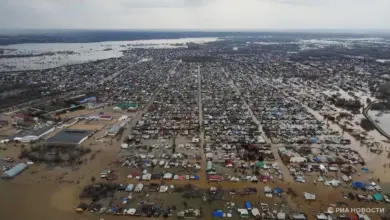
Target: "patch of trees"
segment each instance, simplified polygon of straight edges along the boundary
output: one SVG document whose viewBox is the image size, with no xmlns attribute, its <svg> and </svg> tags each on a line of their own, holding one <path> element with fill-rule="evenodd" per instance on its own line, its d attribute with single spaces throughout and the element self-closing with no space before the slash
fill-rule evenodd
<svg viewBox="0 0 390 220">
<path fill-rule="evenodd" d="M 390 102 L 375 102 L 377 103 L 373 103 L 371 107 L 371 110 L 376 110 L 380 111 L 385 110 L 390 110 Z"/>
<path fill-rule="evenodd" d="M 24 91 L 19 93 L 16 95 L 9 96 L 1 99 L 0 102 L 0 108 L 5 108 L 13 106 L 21 103 L 30 101 L 36 99 L 41 98 L 42 96 L 40 91 L 38 90 L 27 90 L 29 91 Z"/>
<path fill-rule="evenodd" d="M 81 198 L 91 198 L 96 201 L 100 199 L 101 198 L 113 197 L 115 194 L 115 193 L 120 186 L 119 184 L 113 183 L 99 183 L 95 184 L 87 185 L 82 191 L 79 196 Z"/>
<path fill-rule="evenodd" d="M 182 61 L 187 62 L 215 62 L 219 60 L 217 57 L 209 56 L 184 56 L 186 57 L 182 57 Z"/>
<path fill-rule="evenodd" d="M 386 83 L 379 85 L 378 90 L 378 98 L 383 98 L 381 99 L 388 98 L 390 95 L 390 82 Z"/>
<path fill-rule="evenodd" d="M 359 100 L 349 100 L 337 98 L 332 97 L 332 98 L 329 99 L 331 103 L 335 105 L 336 107 L 345 109 L 351 111 L 359 111 L 363 106 Z"/>
<path fill-rule="evenodd" d="M 386 83 L 379 85 L 377 93 L 377 98 L 382 100 L 387 103 L 386 107 L 385 105 L 386 109 L 390 109 L 390 82 Z"/>
<path fill-rule="evenodd" d="M 364 118 L 362 119 L 360 124 L 362 128 L 366 131 L 370 131 L 375 129 L 375 127 L 371 122 L 371 121 L 366 118 Z"/>
<path fill-rule="evenodd" d="M 77 106 L 68 108 L 61 110 L 63 111 L 56 112 L 57 115 L 63 114 L 69 111 L 72 112 L 78 110 L 85 109 L 85 106 L 79 105 Z"/>
<path fill-rule="evenodd" d="M 71 164 L 80 160 L 81 157 L 91 152 L 91 149 L 89 148 L 70 146 L 61 145 L 57 146 L 53 145 L 36 145 L 38 146 L 33 146 L 29 149 L 23 148 L 19 156 L 19 159 L 26 158 L 34 162 L 53 163 L 61 163 L 65 162 Z"/>
</svg>

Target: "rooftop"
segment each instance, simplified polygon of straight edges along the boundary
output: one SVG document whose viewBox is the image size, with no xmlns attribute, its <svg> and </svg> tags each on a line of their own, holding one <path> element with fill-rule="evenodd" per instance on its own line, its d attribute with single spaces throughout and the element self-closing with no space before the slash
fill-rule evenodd
<svg viewBox="0 0 390 220">
<path fill-rule="evenodd" d="M 54 136 L 50 138 L 45 142 L 48 144 L 75 144 L 75 145 L 79 144 L 92 133 L 91 131 L 83 130 L 64 129 L 64 130 L 61 131 Z"/>
</svg>

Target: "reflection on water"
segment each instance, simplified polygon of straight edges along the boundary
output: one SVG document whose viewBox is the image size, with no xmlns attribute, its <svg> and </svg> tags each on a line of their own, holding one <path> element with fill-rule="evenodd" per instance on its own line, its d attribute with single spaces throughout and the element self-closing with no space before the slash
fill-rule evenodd
<svg viewBox="0 0 390 220">
<path fill-rule="evenodd" d="M 171 48 L 184 47 L 186 43 L 192 42 L 197 43 L 203 43 L 215 41 L 218 39 L 216 38 L 183 38 L 181 39 L 144 40 L 130 41 L 98 42 L 96 43 L 54 43 L 32 44 L 20 44 L 4 46 L 0 47 L 0 49 L 4 49 L 4 55 L 20 55 L 35 54 L 35 55 L 49 52 L 53 52 L 58 54 L 30 57 L 8 58 L 0 58 L 0 71 L 33 70 L 51 68 L 59 66 L 86 62 L 123 56 L 121 50 L 125 50 L 133 48 Z M 67 52 L 74 52 L 72 53 L 65 53 Z"/>
</svg>

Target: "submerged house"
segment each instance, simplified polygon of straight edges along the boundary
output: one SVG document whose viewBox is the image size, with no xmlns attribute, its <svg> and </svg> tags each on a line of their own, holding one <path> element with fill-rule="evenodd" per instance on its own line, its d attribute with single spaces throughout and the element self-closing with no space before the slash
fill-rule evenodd
<svg viewBox="0 0 390 220">
<path fill-rule="evenodd" d="M 112 127 L 108 129 L 107 134 L 107 135 L 111 136 L 115 136 L 120 132 L 121 128 L 119 125 L 113 125 Z"/>
<path fill-rule="evenodd" d="M 132 111 L 136 111 L 138 108 L 138 104 L 136 103 L 120 103 L 115 106 L 118 109 Z"/>
</svg>

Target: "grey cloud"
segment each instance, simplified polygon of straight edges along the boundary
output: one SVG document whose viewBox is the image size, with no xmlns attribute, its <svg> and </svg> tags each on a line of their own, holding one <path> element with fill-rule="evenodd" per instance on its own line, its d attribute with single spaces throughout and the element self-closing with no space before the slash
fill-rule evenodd
<svg viewBox="0 0 390 220">
<path fill-rule="evenodd" d="M 278 0 L 278 2 L 282 4 L 296 5 L 300 6 L 298 5 L 318 5 L 318 2 L 314 1 L 306 0 Z"/>
<path fill-rule="evenodd" d="M 208 4 L 215 0 L 141 0 L 143 1 L 137 0 L 128 0 L 122 2 L 122 5 L 127 8 L 187 8 L 203 6 Z"/>
<path fill-rule="evenodd" d="M 272 3 L 283 4 L 287 5 L 300 6 L 316 6 L 321 5 L 321 2 L 318 0 L 258 0 L 261 1 L 266 1 Z"/>
<path fill-rule="evenodd" d="M 290 29 L 313 28 L 317 29 L 374 28 L 390 29 L 389 0 L 0 0 L 0 28 L 59 28 L 106 29 L 241 29 Z"/>
</svg>

